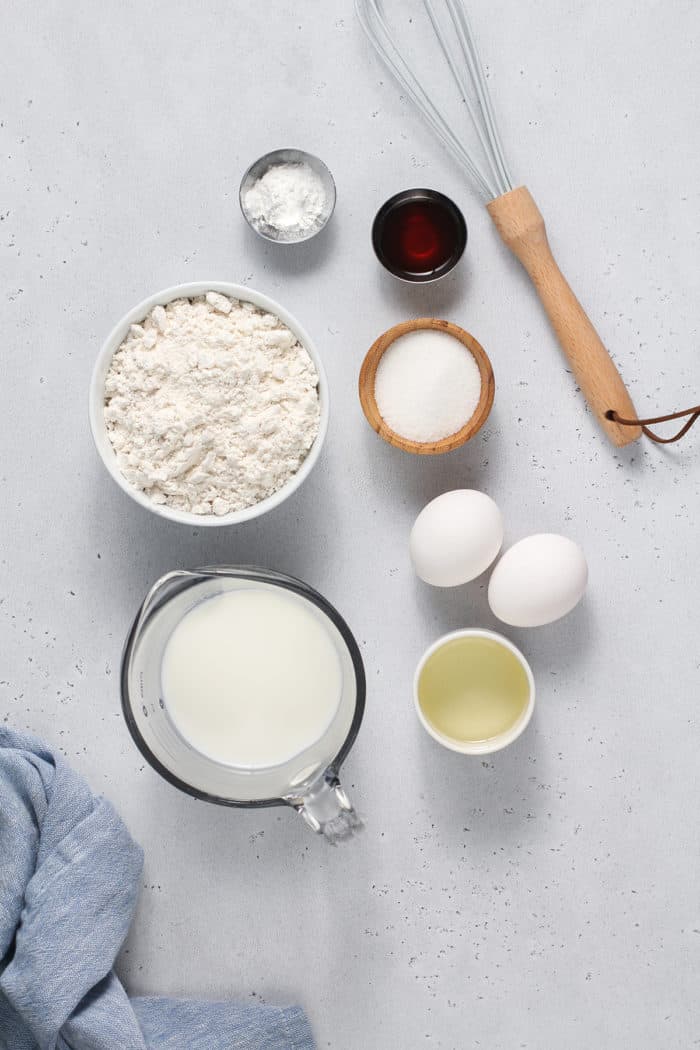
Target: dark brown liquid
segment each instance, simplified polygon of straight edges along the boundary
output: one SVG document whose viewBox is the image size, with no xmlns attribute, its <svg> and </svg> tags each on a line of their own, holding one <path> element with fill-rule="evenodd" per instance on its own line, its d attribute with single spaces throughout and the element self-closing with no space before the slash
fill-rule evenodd
<svg viewBox="0 0 700 1050">
<path fill-rule="evenodd" d="M 409 200 L 395 206 L 386 217 L 381 235 L 381 250 L 389 266 L 395 270 L 411 275 L 429 274 L 447 266 L 456 259 L 460 250 L 460 230 L 453 214 L 439 201 L 427 200 Z"/>
</svg>

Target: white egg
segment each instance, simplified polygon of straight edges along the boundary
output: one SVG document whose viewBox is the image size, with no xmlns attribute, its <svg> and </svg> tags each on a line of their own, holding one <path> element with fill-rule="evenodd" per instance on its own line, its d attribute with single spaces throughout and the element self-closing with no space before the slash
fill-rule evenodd
<svg viewBox="0 0 700 1050">
<path fill-rule="evenodd" d="M 580 547 L 567 537 L 555 534 L 538 534 L 523 539 L 506 551 L 494 569 L 489 583 L 488 598 L 492 611 L 502 621 L 514 627 L 533 627 L 550 623 L 564 616 L 578 604 L 586 589 L 588 574 L 586 559 Z"/>
<path fill-rule="evenodd" d="M 446 493 L 431 501 L 417 517 L 410 535 L 410 555 L 416 573 L 424 582 L 440 587 L 458 586 L 474 579 L 487 569 L 499 552 L 503 541 L 503 523 L 499 508 L 490 497 L 476 490 L 454 490 Z"/>
</svg>

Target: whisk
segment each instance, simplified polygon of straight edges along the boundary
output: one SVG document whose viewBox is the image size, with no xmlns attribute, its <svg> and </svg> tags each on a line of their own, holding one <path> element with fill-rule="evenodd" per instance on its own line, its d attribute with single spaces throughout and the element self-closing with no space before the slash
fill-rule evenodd
<svg viewBox="0 0 700 1050">
<path fill-rule="evenodd" d="M 527 187 L 513 188 L 485 77 L 463 0 L 437 0 L 442 12 L 441 20 L 435 0 L 422 0 L 444 58 L 479 139 L 487 165 L 479 164 L 463 143 L 441 109 L 418 78 L 395 39 L 382 0 L 355 0 L 359 21 L 384 63 L 468 176 L 483 199 L 500 236 L 526 269 L 545 309 L 578 384 L 603 430 L 616 446 L 621 447 L 637 439 L 642 433 L 631 398 L 615 365 L 592 324 L 557 265 L 549 245 L 543 218 Z"/>
</svg>

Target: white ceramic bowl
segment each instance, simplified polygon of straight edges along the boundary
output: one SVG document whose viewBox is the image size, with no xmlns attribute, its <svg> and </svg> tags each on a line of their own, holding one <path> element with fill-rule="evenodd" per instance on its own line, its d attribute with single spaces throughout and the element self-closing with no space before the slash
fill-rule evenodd
<svg viewBox="0 0 700 1050">
<path fill-rule="evenodd" d="M 452 632 L 441 637 L 426 650 L 417 667 L 414 678 L 414 705 L 420 722 L 429 735 L 443 746 L 453 751 L 468 755 L 483 755 L 497 752 L 514 742 L 526 729 L 531 719 L 535 704 L 535 684 L 532 671 L 522 652 L 505 637 L 495 632 L 482 629 L 463 629 Z M 446 736 L 438 730 L 428 719 L 423 711 L 419 696 L 419 683 L 421 674 L 429 658 L 449 641 L 464 637 L 480 637 L 489 639 L 501 645 L 515 656 L 525 672 L 528 684 L 528 702 L 521 716 L 511 728 L 497 736 L 486 740 L 465 741 Z"/>
<path fill-rule="evenodd" d="M 218 281 L 187 283 L 171 287 L 154 294 L 130 310 L 114 327 L 101 348 L 93 370 L 89 395 L 90 425 L 97 450 L 108 472 L 119 486 L 137 503 L 161 517 L 190 526 L 226 526 L 238 524 L 260 516 L 277 507 L 295 491 L 309 475 L 319 456 L 327 431 L 329 416 L 329 400 L 327 379 L 319 354 L 306 331 L 286 309 L 270 298 L 245 286 Z M 277 316 L 293 332 L 312 358 L 319 376 L 320 423 L 318 434 L 306 458 L 295 475 L 274 494 L 250 507 L 221 516 L 195 514 L 154 503 L 145 493 L 129 483 L 120 471 L 108 434 L 104 418 L 104 384 L 114 354 L 128 333 L 130 325 L 142 321 L 156 305 L 164 305 L 177 298 L 192 298 L 203 295 L 209 291 L 215 291 L 236 299 L 250 303 Z"/>
</svg>

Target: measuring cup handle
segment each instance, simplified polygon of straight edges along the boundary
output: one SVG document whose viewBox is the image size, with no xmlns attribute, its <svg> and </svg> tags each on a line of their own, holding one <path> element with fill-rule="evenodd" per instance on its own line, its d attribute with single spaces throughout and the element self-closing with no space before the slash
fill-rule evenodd
<svg viewBox="0 0 700 1050">
<path fill-rule="evenodd" d="M 362 822 L 341 784 L 335 771 L 329 768 L 297 794 L 284 796 L 284 801 L 297 811 L 310 829 L 315 833 L 323 835 L 330 844 L 334 845 L 339 841 L 350 837 L 362 827 Z"/>
</svg>

